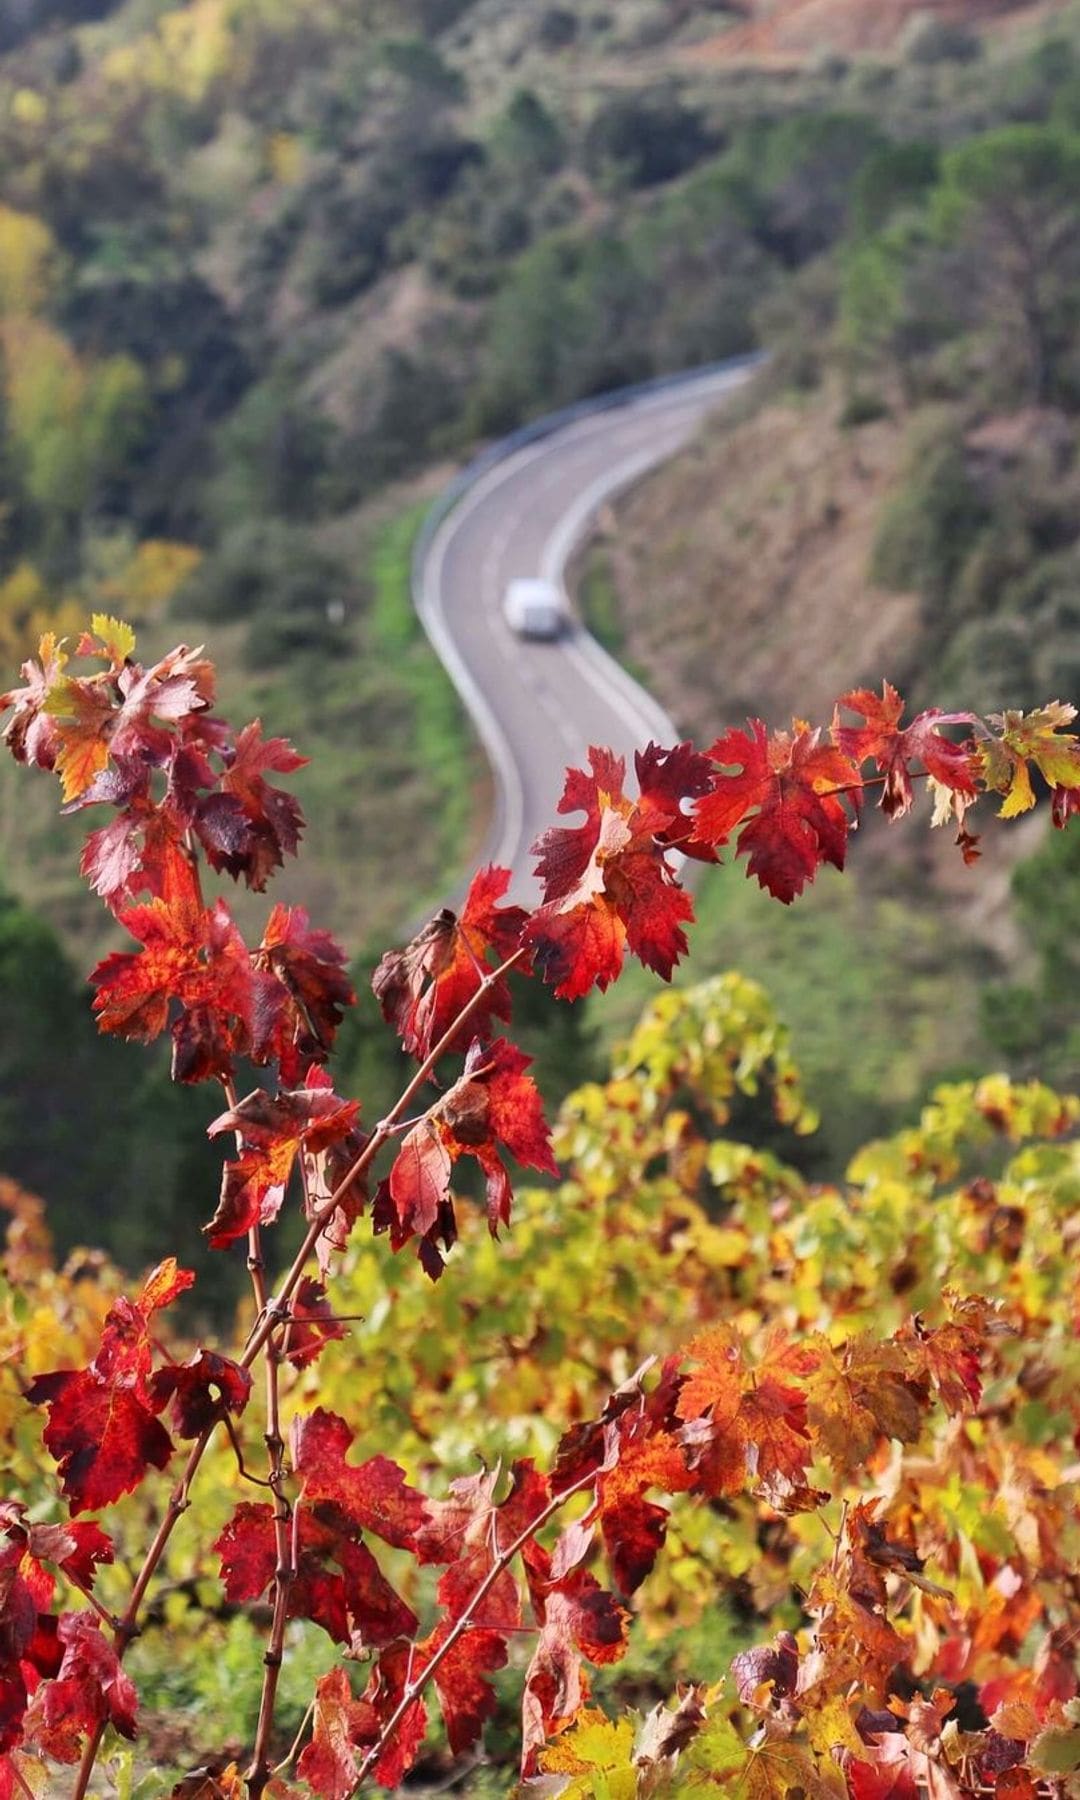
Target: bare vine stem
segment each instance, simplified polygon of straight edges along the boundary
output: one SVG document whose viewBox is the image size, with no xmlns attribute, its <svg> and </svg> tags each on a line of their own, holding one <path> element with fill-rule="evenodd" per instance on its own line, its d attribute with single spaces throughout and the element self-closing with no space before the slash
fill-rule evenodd
<svg viewBox="0 0 1080 1800">
<path fill-rule="evenodd" d="M 127 1607 L 115 1625 L 114 1647 L 118 1660 L 122 1660 L 129 1644 L 138 1634 L 138 1615 L 145 1595 L 175 1526 L 190 1504 L 188 1489 L 215 1428 L 210 1424 L 193 1443 L 182 1474 L 173 1491 L 135 1582 Z M 105 1729 L 105 1721 L 100 1721 L 88 1738 L 72 1795 L 72 1800 L 84 1800 Z"/>
<path fill-rule="evenodd" d="M 313 1215 L 304 1239 L 275 1297 L 268 1304 L 261 1320 L 257 1320 L 240 1359 L 242 1367 L 250 1367 L 270 1334 L 286 1315 L 288 1301 L 302 1277 L 308 1259 L 323 1229 L 354 1182 L 363 1176 L 393 1132 L 394 1125 L 426 1082 L 440 1059 L 449 1049 L 482 1000 L 499 979 L 520 962 L 525 952 L 520 948 L 489 973 L 418 1068 L 386 1117 L 379 1122 L 369 1139 L 329 1197 Z"/>
<path fill-rule="evenodd" d="M 306 1235 L 275 1297 L 264 1301 L 239 1361 L 242 1368 L 250 1369 L 278 1326 L 287 1318 L 288 1302 L 302 1277 L 308 1259 L 324 1227 L 354 1182 L 362 1177 L 393 1133 L 393 1128 L 494 984 L 522 960 L 525 949 L 518 949 L 485 977 L 414 1074 L 389 1112 L 379 1124 L 327 1200 L 312 1216 Z M 214 1432 L 212 1424 L 194 1441 L 183 1470 L 139 1571 L 125 1612 L 116 1623 L 113 1649 L 121 1662 L 130 1643 L 138 1633 L 138 1615 L 147 1590 L 177 1522 L 189 1505 L 188 1491 Z M 85 1800 L 105 1728 L 104 1720 L 88 1736 L 71 1800 Z"/>
<path fill-rule="evenodd" d="M 272 1622 L 264 1660 L 264 1675 L 252 1759 L 245 1776 L 251 1800 L 259 1800 L 272 1772 L 267 1751 L 272 1730 L 278 1682 L 282 1663 L 289 1594 L 296 1570 L 295 1548 L 291 1530 L 292 1508 L 285 1489 L 284 1442 L 281 1432 L 279 1378 L 281 1351 L 278 1341 L 271 1334 L 264 1347 L 267 1418 L 265 1437 L 268 1460 L 268 1482 L 274 1496 L 275 1577 Z M 256 1224 L 249 1233 L 249 1260 L 258 1313 L 264 1312 L 267 1300 L 259 1230 Z"/>
</svg>

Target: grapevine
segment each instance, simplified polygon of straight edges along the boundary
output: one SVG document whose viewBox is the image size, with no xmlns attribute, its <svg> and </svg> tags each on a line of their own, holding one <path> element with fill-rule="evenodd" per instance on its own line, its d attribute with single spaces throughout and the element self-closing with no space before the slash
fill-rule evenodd
<svg viewBox="0 0 1080 1800">
<path fill-rule="evenodd" d="M 259 893 L 299 845 L 304 823 L 296 799 L 274 781 L 305 760 L 256 721 L 235 734 L 215 712 L 213 664 L 186 645 L 144 668 L 127 625 L 99 614 L 73 649 L 49 635 L 0 705 L 15 760 L 58 774 L 66 814 L 107 811 L 84 842 L 81 871 L 137 947 L 110 953 L 90 975 L 100 1030 L 146 1043 L 169 1034 L 175 1081 L 218 1083 L 225 1104 L 209 1135 L 225 1147 L 220 1197 L 203 1230 L 212 1248 L 247 1256 L 255 1321 L 237 1356 L 202 1343 L 180 1362 L 160 1343 L 158 1318 L 195 1280 L 172 1256 L 109 1307 L 86 1365 L 35 1372 L 24 1390 L 59 1478 L 56 1517 L 42 1524 L 17 1495 L 0 1502 L 0 1797 L 56 1791 L 57 1766 L 70 1768 L 72 1800 L 88 1794 L 105 1734 L 136 1735 L 138 1698 L 124 1663 L 176 1524 L 199 1500 L 199 1471 L 211 1442 L 223 1437 L 262 1498 L 241 1500 L 213 1545 L 229 1603 L 269 1603 L 261 1705 L 250 1756 L 179 1790 L 210 1800 L 287 1800 L 295 1778 L 325 1800 L 346 1800 L 368 1780 L 395 1788 L 421 1755 L 434 1693 L 453 1755 L 470 1750 L 496 1709 L 491 1677 L 525 1641 L 521 1773 L 547 1794 L 691 1792 L 745 1779 L 752 1794 L 911 1800 L 921 1791 L 1030 1800 L 1046 1779 L 1075 1794 L 1080 1751 L 1073 1638 L 1080 1625 L 1069 1581 L 1029 1618 L 1047 1626 L 1035 1652 L 985 1683 L 984 1723 L 959 1744 L 953 1708 L 964 1635 L 991 1629 L 971 1605 L 959 1626 L 913 1537 L 920 1507 L 866 1489 L 866 1472 L 922 1443 L 932 1417 L 987 1443 L 986 1381 L 1010 1375 L 1002 1340 L 1017 1330 L 992 1297 L 946 1290 L 936 1320 L 914 1312 L 885 1334 L 777 1323 L 764 1336 L 747 1326 L 747 1308 L 715 1311 L 679 1349 L 644 1358 L 594 1413 L 571 1421 L 546 1468 L 530 1458 L 453 1481 L 448 1496 L 427 1495 L 327 1406 L 289 1411 L 290 1379 L 347 1332 L 326 1285 L 363 1219 L 437 1282 L 458 1236 L 457 1165 L 478 1167 L 492 1239 L 513 1223 L 512 1163 L 558 1178 L 550 1131 L 527 1058 L 501 1030 L 512 1025 L 511 971 L 571 1002 L 616 980 L 630 954 L 667 982 L 686 951 L 694 901 L 679 877 L 682 859 L 716 862 L 727 849 L 774 898 L 790 905 L 825 863 L 842 871 L 865 804 L 901 819 L 925 782 L 933 825 L 950 824 L 966 864 L 980 856 L 971 816 L 991 796 L 1006 821 L 1029 811 L 1044 788 L 1058 829 L 1080 808 L 1080 748 L 1072 707 L 1056 701 L 1028 714 L 925 711 L 904 726 L 902 699 L 891 686 L 842 694 L 828 725 L 770 732 L 760 719 L 721 733 L 709 747 L 648 745 L 629 788 L 625 761 L 600 747 L 567 776 L 559 811 L 583 822 L 551 827 L 534 847 L 543 897 L 532 909 L 508 902 L 509 870 L 481 869 L 457 916 L 446 910 L 376 968 L 374 995 L 416 1067 L 389 1113 L 366 1128 L 358 1101 L 337 1094 L 325 1066 L 353 994 L 342 949 L 298 907 L 274 906 L 254 948 L 209 882 L 223 876 Z M 633 1601 L 661 1557 L 675 1496 L 724 1508 L 743 1496 L 776 1521 L 834 1517 L 832 1554 L 808 1584 L 803 1630 L 735 1658 L 734 1696 L 755 1724 L 747 1738 L 710 1691 L 697 1687 L 635 1729 L 590 1708 L 590 1669 L 615 1664 L 626 1650 Z M 171 1464 L 183 1444 L 187 1453 L 118 1616 L 93 1591 L 115 1547 L 96 1519 Z M 313 1620 L 343 1652 L 314 1693 L 309 1733 L 279 1765 L 274 1713 L 289 1621 Z M 909 1651 L 894 1622 L 898 1598 L 924 1604 L 938 1686 L 903 1694 L 894 1680 Z M 391 1580 L 371 1541 L 439 1574 L 431 1617 Z M 266 1241 L 287 1203 L 301 1206 L 307 1229 L 284 1275 L 268 1284 Z M 245 1427 L 257 1373 L 264 1393 L 263 1473 Z M 986 1552 L 984 1587 L 1011 1596 L 1015 1566 Z M 1076 1113 L 1062 1104 L 1045 1135 L 1067 1137 Z M 252 1065 L 262 1084 L 241 1097 L 237 1075 Z"/>
</svg>

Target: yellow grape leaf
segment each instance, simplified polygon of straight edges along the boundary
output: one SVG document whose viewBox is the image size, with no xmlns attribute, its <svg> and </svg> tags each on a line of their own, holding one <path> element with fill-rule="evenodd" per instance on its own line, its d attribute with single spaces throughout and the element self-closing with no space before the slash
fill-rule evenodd
<svg viewBox="0 0 1080 1800">
<path fill-rule="evenodd" d="M 829 1757 L 836 1748 L 844 1748 L 857 1757 L 865 1757 L 865 1745 L 854 1726 L 847 1701 L 841 1695 L 834 1695 L 818 1708 L 805 1710 L 803 1714 L 809 1739 L 814 1750 L 824 1757 Z"/>
<path fill-rule="evenodd" d="M 115 664 L 121 664 L 134 652 L 136 641 L 135 632 L 127 623 L 105 613 L 94 613 L 91 618 L 91 632 L 100 640 L 103 653 Z"/>
<path fill-rule="evenodd" d="M 838 1765 L 826 1759 L 821 1766 L 805 1746 L 781 1734 L 774 1721 L 765 1721 L 751 1746 L 743 1743 L 729 1720 L 715 1717 L 687 1750 L 671 1790 L 675 1796 L 726 1790 L 741 1800 L 784 1800 L 788 1794 L 798 1794 L 801 1800 L 843 1800 L 846 1790 Z"/>
<path fill-rule="evenodd" d="M 1028 763 L 1034 763 L 1052 788 L 1080 788 L 1080 742 L 1074 734 L 1061 732 L 1077 714 L 1072 704 L 1055 701 L 1026 715 L 1014 710 L 993 717 L 993 723 L 1001 728 L 1001 736 L 979 749 L 987 788 L 1005 796 L 998 816 L 1011 819 L 1029 810 L 1036 801 Z"/>
<path fill-rule="evenodd" d="M 561 1800 L 635 1800 L 638 1782 L 633 1760 L 634 1726 L 628 1717 L 611 1722 L 597 1709 L 584 1709 L 571 1730 L 543 1752 L 539 1763 L 545 1773 L 568 1775 L 571 1779 L 561 1791 Z"/>
</svg>

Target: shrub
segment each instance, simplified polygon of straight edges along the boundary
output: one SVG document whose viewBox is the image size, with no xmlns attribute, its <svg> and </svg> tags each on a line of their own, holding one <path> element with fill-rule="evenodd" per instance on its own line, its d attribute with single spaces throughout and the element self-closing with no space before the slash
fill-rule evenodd
<svg viewBox="0 0 1080 1800">
<path fill-rule="evenodd" d="M 620 95 L 602 103 L 587 126 L 583 146 L 584 165 L 594 179 L 633 189 L 644 188 L 670 180 L 694 166 L 716 146 L 698 110 L 687 107 L 677 96 L 656 94 Z"/>
</svg>

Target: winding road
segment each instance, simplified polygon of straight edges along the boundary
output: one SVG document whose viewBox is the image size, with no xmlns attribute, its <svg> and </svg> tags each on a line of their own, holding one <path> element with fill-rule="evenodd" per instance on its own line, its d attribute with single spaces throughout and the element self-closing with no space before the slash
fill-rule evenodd
<svg viewBox="0 0 1080 1800">
<path fill-rule="evenodd" d="M 744 361 L 643 391 L 612 397 L 521 447 L 490 456 L 430 538 L 415 573 L 415 598 L 422 622 L 478 730 L 493 769 L 496 804 L 483 858 L 512 868 L 512 896 L 532 905 L 538 897 L 528 847 L 554 821 L 567 765 L 583 765 L 590 744 L 609 745 L 628 759 L 651 738 L 674 743 L 679 733 L 659 704 L 614 661 L 578 622 L 555 642 L 524 641 L 512 634 L 501 613 L 506 584 L 517 576 L 542 576 L 562 584 L 566 565 L 605 501 L 684 446 L 702 422 L 751 372 Z"/>
</svg>

